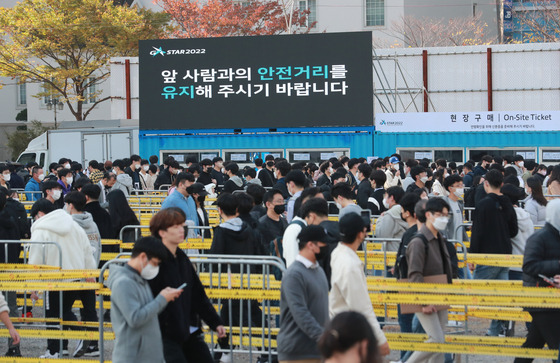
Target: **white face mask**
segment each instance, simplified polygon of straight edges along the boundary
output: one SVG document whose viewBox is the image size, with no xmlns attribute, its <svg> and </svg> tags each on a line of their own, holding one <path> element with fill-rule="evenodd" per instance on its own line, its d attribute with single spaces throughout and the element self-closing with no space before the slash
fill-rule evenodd
<svg viewBox="0 0 560 363">
<path fill-rule="evenodd" d="M 419 180 L 423 183 L 426 183 L 427 182 L 429 178 L 426 176 L 427 177 L 423 177 Z"/>
<path fill-rule="evenodd" d="M 433 225 L 435 229 L 441 232 L 445 230 L 447 226 L 449 218 L 447 217 L 443 217 L 437 217 L 434 222 Z"/>
<path fill-rule="evenodd" d="M 548 175 L 547 174 L 547 171 L 546 170 L 542 170 L 538 172 L 540 174 L 544 176 Z"/>
<path fill-rule="evenodd" d="M 357 172 L 355 177 L 356 179 L 360 179 L 361 175 L 360 172 Z"/>
<path fill-rule="evenodd" d="M 388 200 L 385 197 L 383 200 L 383 205 L 385 209 L 389 209 L 390 207 Z"/>
<path fill-rule="evenodd" d="M 52 194 L 52 196 L 53 200 L 58 201 L 56 200 L 60 199 L 62 192 L 60 189 L 53 189 Z"/>
<path fill-rule="evenodd" d="M 70 167 L 71 167 L 69 163 L 65 163 L 67 164 L 64 164 L 64 168 L 66 169 L 70 169 Z"/>
<path fill-rule="evenodd" d="M 44 180 L 45 176 L 44 174 L 40 174 L 38 177 L 39 180 L 42 181 Z"/>
<path fill-rule="evenodd" d="M 71 213 L 68 211 L 68 204 L 64 204 L 63 210 L 69 214 Z"/>
<path fill-rule="evenodd" d="M 143 170 L 147 172 L 148 170 L 149 172 L 149 165 L 144 165 L 143 168 Z"/>
<path fill-rule="evenodd" d="M 73 181 L 73 177 L 67 177 L 66 179 L 66 183 L 69 185 L 71 185 Z"/>
<path fill-rule="evenodd" d="M 148 262 L 146 266 L 142 269 L 141 274 L 142 277 L 147 280 L 151 280 L 155 278 L 158 275 L 159 271 L 159 266 L 155 266 L 151 264 Z"/>
<path fill-rule="evenodd" d="M 522 162 L 519 162 L 519 167 L 523 168 L 524 166 L 524 161 L 520 161 Z"/>
<path fill-rule="evenodd" d="M 457 197 L 461 197 L 462 196 L 464 192 L 464 188 L 456 188 L 454 192 L 454 193 Z"/>
<path fill-rule="evenodd" d="M 328 170 L 331 175 L 334 171 L 332 167 L 328 168 Z"/>
<path fill-rule="evenodd" d="M 2 174 L 4 181 L 9 182 L 11 178 L 11 174 Z"/>
</svg>

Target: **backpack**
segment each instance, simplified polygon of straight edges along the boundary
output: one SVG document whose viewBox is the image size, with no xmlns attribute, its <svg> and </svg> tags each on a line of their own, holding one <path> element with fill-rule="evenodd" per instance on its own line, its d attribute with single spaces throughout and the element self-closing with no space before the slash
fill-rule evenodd
<svg viewBox="0 0 560 363">
<path fill-rule="evenodd" d="M 405 245 L 401 242 L 398 253 L 394 269 L 394 276 L 398 279 L 404 279 L 408 278 L 408 264 L 406 254 L 407 245 Z M 452 271 L 451 272 L 452 278 L 458 278 L 458 257 L 454 245 L 446 240 L 445 244 L 449 254 Z M 426 237 L 421 233 L 417 232 L 410 240 L 409 242 L 418 237 L 423 241 L 425 248 L 425 253 L 428 257 L 428 241 Z"/>
</svg>

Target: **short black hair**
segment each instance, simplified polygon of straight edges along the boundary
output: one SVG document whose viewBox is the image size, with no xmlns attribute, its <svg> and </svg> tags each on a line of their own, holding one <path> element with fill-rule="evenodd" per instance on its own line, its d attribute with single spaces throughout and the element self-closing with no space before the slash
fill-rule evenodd
<svg viewBox="0 0 560 363">
<path fill-rule="evenodd" d="M 502 164 L 503 162 L 503 158 L 500 156 L 493 156 L 493 160 L 495 163 Z"/>
<path fill-rule="evenodd" d="M 444 179 L 444 181 L 443 185 L 446 190 L 449 191 L 449 187 L 453 185 L 454 183 L 458 182 L 462 182 L 462 178 L 457 174 L 452 174 L 450 175 Z"/>
<path fill-rule="evenodd" d="M 68 204 L 72 204 L 75 209 L 79 212 L 83 212 L 87 201 L 85 196 L 86 195 L 82 193 L 77 191 L 73 191 L 65 195 L 64 202 Z"/>
<path fill-rule="evenodd" d="M 265 204 L 269 202 L 271 203 L 273 201 L 274 197 L 274 196 L 278 194 L 283 195 L 281 191 L 277 189 L 272 189 L 268 191 L 267 191 L 263 198 L 263 200 Z"/>
<path fill-rule="evenodd" d="M 252 209 L 254 206 L 254 201 L 252 197 L 248 194 L 244 192 L 240 192 L 242 193 L 236 193 L 232 195 L 236 198 L 237 206 L 237 211 L 240 215 L 244 215 L 249 214 L 249 213 Z M 227 215 L 231 215 L 233 214 L 229 214 Z"/>
<path fill-rule="evenodd" d="M 89 160 L 88 166 L 92 167 L 94 169 L 99 170 L 99 163 L 95 160 L 91 160 L 90 162 Z"/>
<path fill-rule="evenodd" d="M 148 165 L 150 164 L 148 160 L 144 159 L 141 160 L 141 164 L 142 166 L 144 165 Z"/>
<path fill-rule="evenodd" d="M 78 163 L 73 163 L 71 166 L 71 170 L 74 171 L 79 171 L 83 169 L 83 168 L 82 164 Z"/>
<path fill-rule="evenodd" d="M 275 168 L 280 172 L 281 176 L 285 177 L 289 173 L 291 169 L 291 165 L 287 162 L 286 161 L 282 161 L 275 164 Z"/>
<path fill-rule="evenodd" d="M 418 165 L 418 162 L 414 159 L 408 159 L 405 164 L 407 167 L 412 168 Z"/>
<path fill-rule="evenodd" d="M 63 177 L 67 177 L 67 175 L 72 174 L 72 171 L 69 169 L 60 169 L 57 174 L 59 179 Z"/>
<path fill-rule="evenodd" d="M 408 192 L 410 193 L 405 193 L 403 197 L 400 199 L 399 203 L 404 211 L 408 211 L 411 215 L 414 215 L 415 211 L 415 207 L 418 202 L 420 201 L 420 197 L 417 194 Z"/>
<path fill-rule="evenodd" d="M 314 213 L 322 217 L 328 217 L 328 205 L 327 201 L 321 198 L 311 198 L 304 203 L 301 207 L 301 214 L 303 218 L 308 217 L 310 213 Z"/>
<path fill-rule="evenodd" d="M 452 161 L 448 163 L 449 168 L 452 170 L 456 170 L 457 168 L 457 163 L 453 161 Z"/>
<path fill-rule="evenodd" d="M 211 160 L 207 158 L 206 159 L 202 159 L 200 162 L 200 165 L 205 166 L 211 166 L 213 164 Z"/>
<path fill-rule="evenodd" d="M 175 184 L 178 185 L 185 180 L 191 182 L 195 182 L 195 178 L 193 174 L 188 172 L 182 172 L 178 174 L 175 180 Z"/>
<path fill-rule="evenodd" d="M 340 172 L 336 172 L 332 174 L 331 177 L 332 182 L 334 183 L 334 181 L 340 178 L 346 178 L 346 174 L 338 173 Z"/>
<path fill-rule="evenodd" d="M 197 157 L 193 155 L 190 155 L 185 158 L 185 163 L 189 164 L 190 163 L 194 164 L 199 162 L 198 161 Z"/>
<path fill-rule="evenodd" d="M 195 174 L 193 173 L 198 172 L 199 174 L 203 171 L 198 163 L 192 163 L 191 166 L 188 167 L 187 171 L 192 174 Z"/>
<path fill-rule="evenodd" d="M 509 164 L 513 163 L 513 156 L 511 155 L 505 155 L 504 157 L 503 155 L 503 160 L 504 160 Z"/>
<path fill-rule="evenodd" d="M 263 198 L 266 192 L 266 189 L 260 185 L 251 183 L 249 184 L 248 184 L 246 192 L 253 197 L 253 198 L 255 205 L 261 205 L 263 202 Z"/>
<path fill-rule="evenodd" d="M 236 214 L 237 210 L 237 205 L 238 201 L 236 197 L 230 193 L 222 193 L 218 198 L 216 204 L 217 202 L 217 205 L 223 212 L 226 216 L 233 216 Z"/>
<path fill-rule="evenodd" d="M 487 182 L 495 189 L 500 188 L 503 182 L 503 177 L 502 173 L 496 170 L 492 169 L 487 172 L 484 177 Z"/>
<path fill-rule="evenodd" d="M 350 161 L 350 158 L 347 156 L 342 156 L 340 159 L 341 164 L 344 164 Z"/>
<path fill-rule="evenodd" d="M 398 186 L 394 186 L 387 189 L 386 192 L 389 198 L 390 197 L 392 196 L 395 202 L 395 203 L 399 203 L 402 197 L 404 196 L 405 192 L 402 187 Z"/>
<path fill-rule="evenodd" d="M 83 176 L 79 178 L 73 183 L 73 187 L 76 189 L 82 188 L 86 185 L 91 184 L 92 182 L 87 176 Z"/>
<path fill-rule="evenodd" d="M 513 161 L 516 162 L 523 161 L 524 159 L 522 155 L 517 154 L 517 156 L 516 154 L 513 158 Z"/>
<path fill-rule="evenodd" d="M 32 207 L 30 213 L 30 215 L 33 219 L 40 212 L 47 214 L 55 210 L 56 208 L 53 203 L 46 199 L 42 198 L 35 202 Z"/>
<path fill-rule="evenodd" d="M 421 199 L 420 199 L 417 203 L 414 209 L 414 212 L 417 219 L 420 223 L 425 223 L 426 221 L 426 216 L 425 216 L 427 200 Z"/>
<path fill-rule="evenodd" d="M 158 156 L 154 155 L 153 155 L 149 157 L 149 162 L 152 164 L 157 164 L 159 160 Z"/>
<path fill-rule="evenodd" d="M 287 185 L 289 182 L 293 182 L 296 186 L 300 187 L 304 187 L 305 186 L 306 178 L 304 174 L 301 170 L 291 170 L 285 177 L 285 181 Z"/>
<path fill-rule="evenodd" d="M 167 249 L 159 239 L 154 237 L 148 236 L 150 237 L 142 237 L 136 241 L 132 250 L 131 258 L 135 258 L 142 253 L 146 254 L 148 259 L 157 258 L 161 260 L 165 260 L 168 254 Z"/>
<path fill-rule="evenodd" d="M 492 156 L 488 155 L 484 155 L 482 158 L 482 161 L 485 161 L 491 163 L 493 159 L 492 160 Z"/>
<path fill-rule="evenodd" d="M 234 175 L 237 175 L 239 172 L 239 168 L 238 164 L 234 162 L 230 162 L 225 166 L 225 170 L 227 171 L 231 171 Z"/>
<path fill-rule="evenodd" d="M 526 165 L 524 165 L 527 170 L 533 170 L 537 165 L 535 161 L 533 160 L 528 160 L 523 163 Z"/>
<path fill-rule="evenodd" d="M 507 169 L 508 168 L 504 168 L 504 166 L 500 164 L 491 164 L 489 170 L 497 170 L 502 173 L 505 173 L 505 169 Z M 511 168 L 514 170 L 516 169 Z"/>
<path fill-rule="evenodd" d="M 212 159 L 212 163 L 214 164 L 221 161 L 222 163 L 223 161 L 223 159 L 221 157 L 217 156 Z"/>
<path fill-rule="evenodd" d="M 364 164 L 360 164 L 358 168 L 359 172 L 367 179 L 369 178 L 373 170 L 371 166 L 366 163 L 362 163 Z"/>
<path fill-rule="evenodd" d="M 343 183 L 338 183 L 332 187 L 331 192 L 331 197 L 336 198 L 340 196 L 346 199 L 352 200 L 355 196 L 350 185 L 348 183 L 342 182 Z"/>
<path fill-rule="evenodd" d="M 447 209 L 449 213 L 450 207 L 448 203 L 442 198 L 431 198 L 427 201 L 425 210 L 432 213 L 437 212 L 443 212 L 443 209 Z"/>
<path fill-rule="evenodd" d="M 359 159 L 355 158 L 353 158 L 348 161 L 348 165 L 349 169 L 353 168 L 355 165 L 360 164 L 360 163 Z"/>
<path fill-rule="evenodd" d="M 504 177 L 503 182 L 504 185 L 509 184 L 519 187 L 520 186 L 520 182 L 518 177 L 515 175 L 508 175 Z M 503 187 L 502 188 L 503 190 Z"/>
<path fill-rule="evenodd" d="M 98 200 L 100 196 L 101 190 L 101 188 L 96 184 L 87 184 L 82 187 L 81 192 L 85 195 L 91 199 L 96 200 Z"/>
<path fill-rule="evenodd" d="M 466 162 L 463 166 L 463 168 L 465 168 L 470 171 L 472 171 L 474 166 L 470 162 Z"/>
<path fill-rule="evenodd" d="M 54 162 L 50 164 L 49 165 L 49 172 L 54 170 L 55 172 L 57 168 L 61 166 L 61 165 L 55 162 Z"/>
<path fill-rule="evenodd" d="M 255 158 L 257 159 L 254 159 L 254 162 L 255 166 L 260 167 L 264 166 L 263 165 L 263 159 L 259 158 Z"/>
<path fill-rule="evenodd" d="M 116 159 L 118 160 L 113 161 L 112 165 L 114 166 L 112 167 L 118 167 L 119 169 L 124 171 L 125 165 L 124 161 L 120 159 Z"/>
<path fill-rule="evenodd" d="M 369 176 L 370 180 L 372 180 L 376 182 L 376 187 L 379 188 L 383 187 L 387 179 L 386 173 L 381 170 L 373 170 Z"/>
<path fill-rule="evenodd" d="M 43 194 L 46 198 L 47 193 L 46 195 L 47 190 L 55 189 L 62 189 L 62 186 L 56 181 L 48 180 L 44 180 L 41 187 Z"/>
<path fill-rule="evenodd" d="M 246 177 L 248 176 L 255 180 L 256 176 L 256 170 L 252 168 L 247 168 L 244 172 L 244 177 Z"/>
<path fill-rule="evenodd" d="M 420 166 L 415 166 L 411 168 L 410 175 L 413 180 L 416 181 L 416 176 L 420 175 L 422 173 L 426 172 L 426 170 L 424 167 Z"/>
<path fill-rule="evenodd" d="M 153 172 L 151 173 L 156 173 L 158 171 L 158 167 L 154 164 L 150 164 L 149 169 L 149 171 Z"/>
</svg>

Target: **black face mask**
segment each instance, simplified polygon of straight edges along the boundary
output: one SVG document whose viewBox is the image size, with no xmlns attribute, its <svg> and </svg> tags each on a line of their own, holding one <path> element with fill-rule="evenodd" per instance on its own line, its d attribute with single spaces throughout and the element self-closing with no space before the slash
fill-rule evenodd
<svg viewBox="0 0 560 363">
<path fill-rule="evenodd" d="M 317 261 L 321 261 L 322 260 L 327 256 L 328 250 L 328 246 L 323 246 L 325 247 L 320 247 L 320 251 L 319 253 L 315 253 L 315 258 L 316 256 Z"/>
<path fill-rule="evenodd" d="M 285 211 L 285 205 L 275 205 L 274 208 L 274 212 L 279 215 L 283 214 Z"/>
</svg>

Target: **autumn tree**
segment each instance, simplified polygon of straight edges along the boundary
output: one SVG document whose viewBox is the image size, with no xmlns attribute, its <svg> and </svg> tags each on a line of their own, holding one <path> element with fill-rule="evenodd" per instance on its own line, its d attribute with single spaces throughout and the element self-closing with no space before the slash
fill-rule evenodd
<svg viewBox="0 0 560 363">
<path fill-rule="evenodd" d="M 115 6 L 112 0 L 23 0 L 12 8 L 0 8 L 0 75 L 14 78 L 19 76 L 20 81 L 42 83 L 45 91 L 35 96 L 47 96 L 57 98 L 64 102 L 77 120 L 85 120 L 95 106 L 110 98 L 97 98 L 93 104 L 84 104 L 85 98 L 99 96 L 100 92 L 88 93 L 88 89 L 105 81 L 109 75 L 109 61 L 111 57 L 122 56 L 137 56 L 138 40 L 163 37 L 168 29 L 168 18 L 166 14 L 122 6 Z"/>
<path fill-rule="evenodd" d="M 295 8 L 277 1 L 261 0 L 241 1 L 223 0 L 210 0 L 202 2 L 195 0 L 156 0 L 157 2 L 178 26 L 172 35 L 178 38 L 194 38 L 236 36 L 271 35 L 286 33 L 290 28 L 294 32 L 307 33 L 316 23 L 308 24 L 308 10 Z"/>
<path fill-rule="evenodd" d="M 539 0 L 538 5 L 532 4 L 528 4 L 518 3 L 513 9 L 513 17 L 517 19 L 517 23 L 514 25 L 518 30 L 523 32 L 523 39 L 520 41 L 533 43 L 540 42 L 560 42 L 560 2 L 553 0 Z"/>
<path fill-rule="evenodd" d="M 480 15 L 457 18 L 447 19 L 425 18 L 427 17 L 419 18 L 412 16 L 404 16 L 398 21 L 393 22 L 390 32 L 398 41 L 390 46 L 396 47 L 433 47 L 456 46 L 464 46 L 490 44 L 494 43 L 496 39 L 487 35 L 487 31 L 488 25 L 482 21 Z"/>
</svg>

